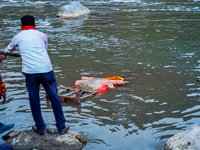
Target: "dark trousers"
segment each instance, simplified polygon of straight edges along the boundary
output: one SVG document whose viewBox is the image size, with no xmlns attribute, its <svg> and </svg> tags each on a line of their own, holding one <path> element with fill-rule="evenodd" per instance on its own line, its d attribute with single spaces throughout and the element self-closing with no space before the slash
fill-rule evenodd
<svg viewBox="0 0 200 150">
<path fill-rule="evenodd" d="M 63 113 L 62 105 L 61 101 L 58 96 L 57 89 L 57 84 L 55 76 L 53 70 L 47 73 L 42 73 L 28 74 L 24 73 L 26 80 L 26 86 L 28 90 L 29 95 L 29 99 L 33 117 L 36 124 L 35 124 L 38 130 L 39 131 L 43 132 L 46 127 L 46 126 L 42 117 L 40 102 L 39 91 L 40 84 L 42 84 L 50 100 L 54 113 L 55 118 L 56 120 L 56 124 L 58 131 L 62 131 L 65 127 L 65 124 L 66 120 Z"/>
</svg>

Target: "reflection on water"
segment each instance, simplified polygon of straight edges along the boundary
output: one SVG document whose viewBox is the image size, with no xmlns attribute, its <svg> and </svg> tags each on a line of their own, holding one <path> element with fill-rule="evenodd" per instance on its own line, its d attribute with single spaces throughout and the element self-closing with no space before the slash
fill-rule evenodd
<svg viewBox="0 0 200 150">
<path fill-rule="evenodd" d="M 37 29 L 47 33 L 49 40 L 49 52 L 57 78 L 59 90 L 74 85 L 75 80 L 80 79 L 81 76 L 107 77 L 108 76 L 119 75 L 131 82 L 120 88 L 110 90 L 99 97 L 89 98 L 82 101 L 81 106 L 74 103 L 63 103 L 63 108 L 67 121 L 72 130 L 80 131 L 90 136 L 93 140 L 86 145 L 85 149 L 163 149 L 165 141 L 173 135 L 188 128 L 194 124 L 199 124 L 200 109 L 199 108 L 199 89 L 200 81 L 198 83 L 200 67 L 199 52 L 200 2 L 196 0 L 166 1 L 121 0 L 101 1 L 85 0 L 80 2 L 91 11 L 91 16 L 83 20 L 72 21 L 64 20 L 60 20 L 56 16 L 61 7 L 69 3 L 62 1 L 46 1 L 42 7 L 38 7 L 31 1 L 17 1 L 1 0 L 0 6 L 1 10 L 0 19 L 1 28 L 0 43 L 0 50 L 4 49 L 10 41 L 12 37 L 20 31 L 20 17 L 25 14 L 33 14 L 36 18 Z M 6 123 L 15 123 L 14 130 L 19 130 L 30 129 L 34 122 L 31 115 L 29 104 L 27 91 L 25 85 L 24 78 L 20 72 L 21 68 L 21 63 L 20 59 L 10 57 L 0 65 L 0 71 L 4 81 L 7 83 L 7 103 L 0 106 L 0 121 Z M 45 92 L 41 86 L 41 101 L 43 116 L 47 125 L 54 125 L 55 121 L 49 101 L 45 99 Z"/>
</svg>

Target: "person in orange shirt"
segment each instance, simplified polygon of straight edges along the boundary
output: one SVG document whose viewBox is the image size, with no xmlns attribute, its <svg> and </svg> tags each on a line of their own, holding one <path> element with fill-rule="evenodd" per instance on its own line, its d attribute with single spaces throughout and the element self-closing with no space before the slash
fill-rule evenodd
<svg viewBox="0 0 200 150">
<path fill-rule="evenodd" d="M 3 97 L 3 101 L 1 101 L 2 104 L 6 102 L 6 87 L 5 89 L 6 84 L 2 81 L 2 78 L 0 74 L 0 101 L 2 96 Z M 0 122 L 0 134 L 10 129 L 15 125 L 13 124 L 7 124 L 7 125 Z"/>
<path fill-rule="evenodd" d="M 6 99 L 6 82 L 5 84 L 2 80 L 1 74 L 0 77 L 0 101 L 3 96 L 3 101 L 1 101 L 2 104 L 5 103 Z"/>
</svg>

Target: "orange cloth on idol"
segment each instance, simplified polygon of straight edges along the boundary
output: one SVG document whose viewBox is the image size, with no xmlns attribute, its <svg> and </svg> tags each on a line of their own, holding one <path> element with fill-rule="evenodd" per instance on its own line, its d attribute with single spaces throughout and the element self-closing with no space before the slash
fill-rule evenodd
<svg viewBox="0 0 200 150">
<path fill-rule="evenodd" d="M 2 84 L 0 86 L 0 94 L 5 93 L 6 92 L 6 88 L 4 87 L 6 87 L 6 83 L 2 82 Z"/>
</svg>

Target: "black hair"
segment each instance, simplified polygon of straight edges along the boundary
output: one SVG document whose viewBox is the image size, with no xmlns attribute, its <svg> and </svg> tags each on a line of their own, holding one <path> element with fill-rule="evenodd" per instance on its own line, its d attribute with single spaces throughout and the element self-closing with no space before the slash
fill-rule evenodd
<svg viewBox="0 0 200 150">
<path fill-rule="evenodd" d="M 33 16 L 29 15 L 23 15 L 25 16 L 21 17 L 21 20 L 22 26 L 25 26 L 30 25 L 35 26 L 35 18 Z"/>
</svg>

